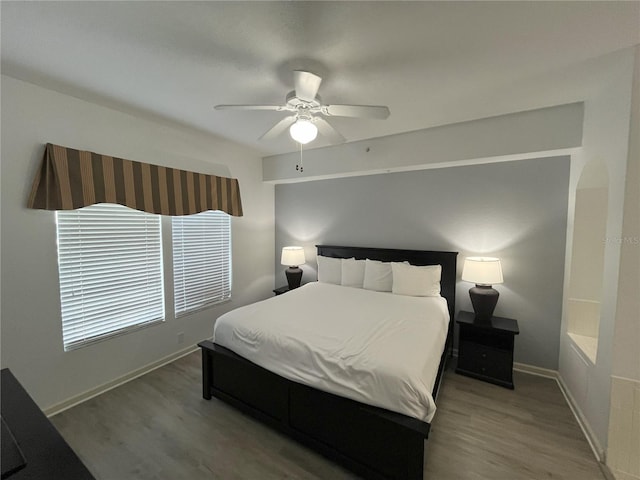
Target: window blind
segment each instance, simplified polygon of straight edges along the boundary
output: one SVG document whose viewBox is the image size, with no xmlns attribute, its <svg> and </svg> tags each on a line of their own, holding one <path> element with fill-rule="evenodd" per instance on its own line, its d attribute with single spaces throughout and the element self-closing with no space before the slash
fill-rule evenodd
<svg viewBox="0 0 640 480">
<path fill-rule="evenodd" d="M 231 295 L 231 228 L 229 215 L 220 211 L 207 211 L 198 214 L 180 217 L 172 217 L 173 257 L 175 313 L 176 317 L 228 299 Z"/>
<path fill-rule="evenodd" d="M 164 321 L 164 310 L 160 216 L 146 213 L 115 204 L 97 204 L 77 210 L 56 212 L 60 290 L 64 348 L 69 350 L 152 323 Z"/>
</svg>

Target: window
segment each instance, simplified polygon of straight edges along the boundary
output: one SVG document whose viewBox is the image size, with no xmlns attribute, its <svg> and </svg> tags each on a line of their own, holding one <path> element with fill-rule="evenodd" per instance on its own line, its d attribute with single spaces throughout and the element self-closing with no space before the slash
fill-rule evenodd
<svg viewBox="0 0 640 480">
<path fill-rule="evenodd" d="M 71 211 L 56 212 L 60 288 L 64 349 L 70 350 L 141 326 L 164 321 L 164 309 L 161 240 L 161 217 L 114 204 L 98 204 Z"/>
<path fill-rule="evenodd" d="M 230 215 L 220 211 L 207 211 L 195 215 L 172 217 L 174 285 L 175 313 L 176 317 L 229 299 L 231 295 L 231 234 Z"/>
</svg>

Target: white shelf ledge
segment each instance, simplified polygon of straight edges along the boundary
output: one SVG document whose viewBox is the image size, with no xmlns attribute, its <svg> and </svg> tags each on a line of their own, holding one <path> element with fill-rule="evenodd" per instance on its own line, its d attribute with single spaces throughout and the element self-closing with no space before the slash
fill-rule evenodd
<svg viewBox="0 0 640 480">
<path fill-rule="evenodd" d="M 569 337 L 571 338 L 574 343 L 584 354 L 594 365 L 596 362 L 598 343 L 598 339 L 595 337 L 581 335 L 574 333 L 568 332 Z"/>
</svg>

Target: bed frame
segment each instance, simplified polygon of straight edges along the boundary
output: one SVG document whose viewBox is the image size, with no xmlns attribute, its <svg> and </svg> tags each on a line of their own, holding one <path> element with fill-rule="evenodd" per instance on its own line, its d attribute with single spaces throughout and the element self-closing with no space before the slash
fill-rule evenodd
<svg viewBox="0 0 640 480">
<path fill-rule="evenodd" d="M 418 480 L 423 478 L 424 444 L 430 429 L 430 424 L 398 413 L 367 405 L 294 382 L 277 375 L 210 341 L 198 343 L 202 350 L 203 398 L 210 399 L 213 395 L 286 434 L 367 479 L 397 479 Z M 442 265 L 441 295 L 447 299 L 450 317 L 448 333 L 432 395 L 436 399 L 447 361 L 452 351 L 455 299 L 456 265 L 457 252 L 424 251 L 317 245 L 318 254 L 328 257 L 366 259 L 389 261 L 408 261 L 414 265 Z"/>
</svg>

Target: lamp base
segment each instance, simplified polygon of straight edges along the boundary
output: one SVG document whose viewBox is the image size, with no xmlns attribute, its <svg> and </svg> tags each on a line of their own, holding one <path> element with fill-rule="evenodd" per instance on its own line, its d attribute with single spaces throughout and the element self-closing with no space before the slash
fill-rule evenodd
<svg viewBox="0 0 640 480">
<path fill-rule="evenodd" d="M 475 319 L 480 322 L 489 322 L 493 315 L 494 310 L 498 300 L 499 292 L 494 289 L 490 286 L 484 285 L 477 285 L 469 290 L 469 293 L 475 314 Z"/>
<path fill-rule="evenodd" d="M 291 290 L 299 287 L 301 283 L 302 274 L 303 272 L 301 268 L 297 267 L 290 267 L 285 270 L 285 272 L 289 288 Z"/>
</svg>

